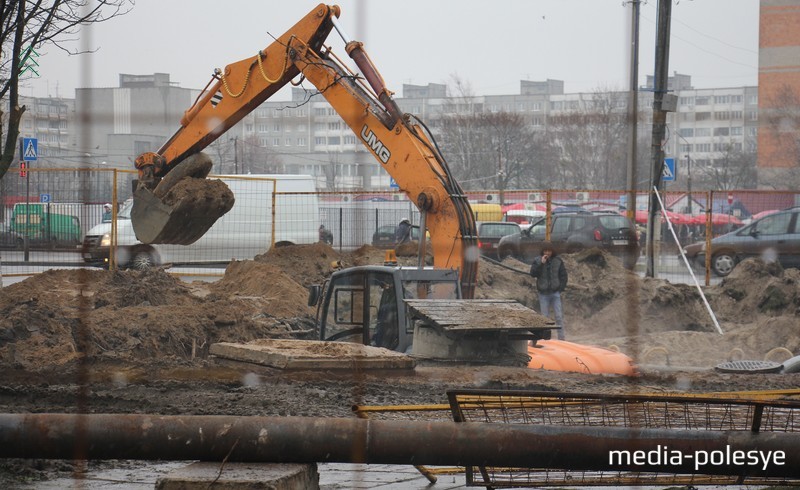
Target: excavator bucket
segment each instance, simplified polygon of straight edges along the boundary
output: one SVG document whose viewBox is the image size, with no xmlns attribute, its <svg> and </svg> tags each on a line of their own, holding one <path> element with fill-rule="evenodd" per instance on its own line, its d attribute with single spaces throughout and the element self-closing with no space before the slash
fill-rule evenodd
<svg viewBox="0 0 800 490">
<path fill-rule="evenodd" d="M 204 178 L 210 169 L 210 161 L 206 155 L 198 154 L 185 160 L 170 171 L 153 191 L 140 184 L 136 189 L 131 214 L 131 220 L 137 239 L 143 243 L 154 244 L 173 244 L 188 245 L 193 243 L 203 236 L 217 220 L 231 209 L 234 203 L 233 193 L 223 181 Z"/>
</svg>

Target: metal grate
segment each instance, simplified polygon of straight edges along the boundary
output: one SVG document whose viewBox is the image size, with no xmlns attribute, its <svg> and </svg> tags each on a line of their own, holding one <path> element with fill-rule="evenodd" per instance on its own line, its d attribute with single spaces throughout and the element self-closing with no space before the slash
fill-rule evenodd
<svg viewBox="0 0 800 490">
<path fill-rule="evenodd" d="M 770 361 L 752 360 L 737 360 L 722 363 L 717 365 L 716 369 L 723 372 L 734 373 L 771 373 L 778 372 L 783 368 L 782 364 Z"/>
<path fill-rule="evenodd" d="M 753 393 L 749 394 L 703 395 L 612 395 L 506 391 L 461 390 L 447 392 L 454 421 L 515 424 L 531 424 L 585 427 L 613 427 L 705 431 L 800 432 L 800 401 L 782 398 L 788 395 L 797 396 L 799 391 Z M 719 475 L 655 473 L 622 471 L 578 471 L 541 468 L 499 468 L 468 466 L 466 472 L 467 484 L 494 488 L 509 487 L 583 485 L 650 485 L 773 484 L 800 483 L 800 481 L 766 476 L 750 477 Z"/>
</svg>

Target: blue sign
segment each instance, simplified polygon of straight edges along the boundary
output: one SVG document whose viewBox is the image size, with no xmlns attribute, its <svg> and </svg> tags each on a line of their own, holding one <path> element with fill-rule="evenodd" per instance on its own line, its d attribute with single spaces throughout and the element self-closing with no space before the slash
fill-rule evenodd
<svg viewBox="0 0 800 490">
<path fill-rule="evenodd" d="M 676 176 L 675 159 L 673 158 L 664 158 L 664 164 L 662 176 L 662 181 L 666 182 L 669 181 L 674 181 Z"/>
<path fill-rule="evenodd" d="M 21 149 L 21 153 L 23 161 L 36 161 L 38 158 L 38 140 L 35 138 L 22 138 Z"/>
<path fill-rule="evenodd" d="M 43 203 L 50 203 L 51 201 L 51 195 L 46 193 L 42 193 L 44 194 L 40 194 L 40 202 Z"/>
<path fill-rule="evenodd" d="M 390 177 L 389 183 L 389 187 L 392 189 L 399 189 L 399 186 L 393 177 Z"/>
</svg>

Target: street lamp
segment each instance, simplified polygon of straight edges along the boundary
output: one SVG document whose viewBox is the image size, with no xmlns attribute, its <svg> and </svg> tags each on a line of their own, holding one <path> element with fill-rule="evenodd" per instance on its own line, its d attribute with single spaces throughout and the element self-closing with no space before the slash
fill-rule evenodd
<svg viewBox="0 0 800 490">
<path fill-rule="evenodd" d="M 691 172 L 691 159 L 689 154 L 687 152 L 686 156 L 687 162 L 687 189 L 688 199 L 687 214 L 692 215 L 692 208 L 693 204 L 692 199 L 692 190 L 691 185 L 692 181 Z"/>
<path fill-rule="evenodd" d="M 687 165 L 687 195 L 688 199 L 687 214 L 691 215 L 693 210 L 692 193 L 692 189 L 691 160 L 690 155 L 688 150 L 691 148 L 691 144 L 678 132 L 674 133 L 687 145 L 687 151 L 686 155 Z"/>
<path fill-rule="evenodd" d="M 497 185 L 499 193 L 499 203 L 502 207 L 504 204 L 504 200 L 505 182 L 506 172 L 504 168 L 503 161 L 503 149 L 505 149 L 507 156 L 508 148 L 508 144 L 510 140 L 506 139 L 502 142 L 504 143 L 504 148 L 498 145 L 498 160 L 497 181 Z"/>
</svg>

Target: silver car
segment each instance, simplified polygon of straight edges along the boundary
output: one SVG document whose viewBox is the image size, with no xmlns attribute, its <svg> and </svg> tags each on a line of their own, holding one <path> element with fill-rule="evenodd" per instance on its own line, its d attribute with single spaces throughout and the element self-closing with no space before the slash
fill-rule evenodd
<svg viewBox="0 0 800 490">
<path fill-rule="evenodd" d="M 800 267 L 800 207 L 794 207 L 763 217 L 739 229 L 713 239 L 711 243 L 711 270 L 718 276 L 723 277 L 729 275 L 735 266 L 744 259 L 757 256 L 767 261 L 777 261 L 785 268 Z M 706 241 L 690 244 L 683 251 L 698 267 L 704 267 L 706 258 Z"/>
</svg>

